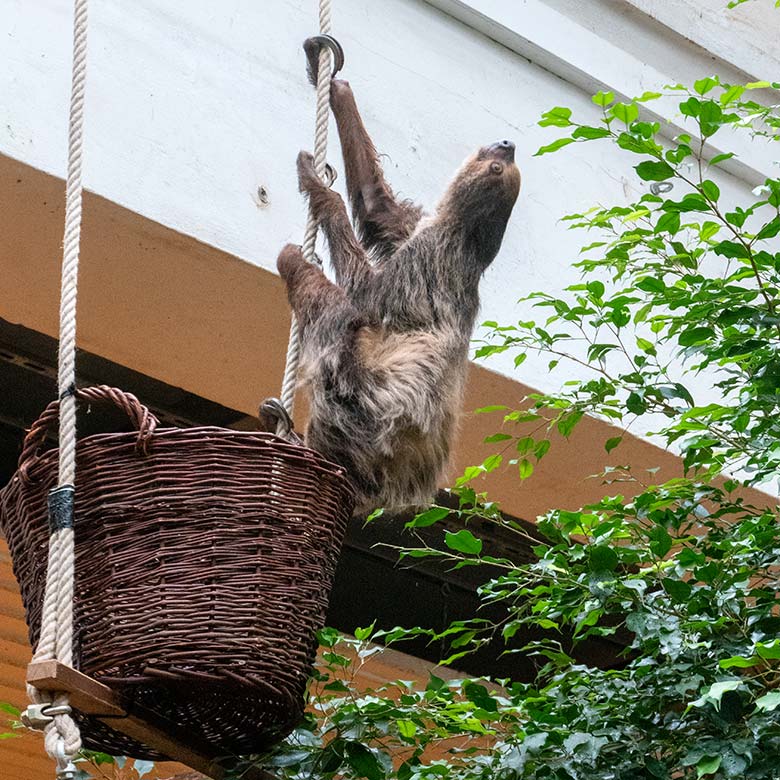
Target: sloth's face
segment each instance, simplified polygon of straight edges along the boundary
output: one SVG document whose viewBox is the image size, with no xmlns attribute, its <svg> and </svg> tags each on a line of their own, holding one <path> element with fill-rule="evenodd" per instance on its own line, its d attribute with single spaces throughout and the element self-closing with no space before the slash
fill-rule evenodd
<svg viewBox="0 0 780 780">
<path fill-rule="evenodd" d="M 472 185 L 484 192 L 492 191 L 495 197 L 505 201 L 510 199 L 512 206 L 519 193 L 521 178 L 520 173 L 515 163 L 515 144 L 508 140 L 502 140 L 480 149 L 466 164 L 462 172 L 472 179 Z"/>
<path fill-rule="evenodd" d="M 514 160 L 516 146 L 511 141 L 503 140 L 481 148 L 465 162 L 452 181 L 439 206 L 438 212 L 452 222 L 462 225 L 467 232 L 491 233 L 499 238 L 499 243 L 520 190 L 521 176 Z M 487 242 L 491 245 L 491 250 L 495 240 Z"/>
</svg>

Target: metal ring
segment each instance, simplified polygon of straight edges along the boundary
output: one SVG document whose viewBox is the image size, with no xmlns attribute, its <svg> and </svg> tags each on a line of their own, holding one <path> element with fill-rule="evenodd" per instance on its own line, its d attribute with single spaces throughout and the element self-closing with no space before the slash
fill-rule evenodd
<svg viewBox="0 0 780 780">
<path fill-rule="evenodd" d="M 650 190 L 652 194 L 657 195 L 670 192 L 673 188 L 673 183 L 669 181 L 663 181 L 659 182 L 652 182 L 650 185 Z"/>
<path fill-rule="evenodd" d="M 328 163 L 326 163 L 325 168 L 325 183 L 327 187 L 331 187 L 335 182 L 337 178 L 337 172 L 335 168 Z"/>
<path fill-rule="evenodd" d="M 53 717 L 59 715 L 67 715 L 72 713 L 72 708 L 68 705 L 48 705 L 43 710 L 43 715 Z"/>
<path fill-rule="evenodd" d="M 331 77 L 334 78 L 343 67 L 345 60 L 343 48 L 340 44 L 333 36 L 323 34 L 310 37 L 322 47 L 324 46 L 330 50 L 333 58 L 333 67 Z"/>
</svg>

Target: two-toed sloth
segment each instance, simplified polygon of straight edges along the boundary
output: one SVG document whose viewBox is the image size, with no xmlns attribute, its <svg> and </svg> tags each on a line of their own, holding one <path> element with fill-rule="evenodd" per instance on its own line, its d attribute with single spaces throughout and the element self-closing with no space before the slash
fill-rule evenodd
<svg viewBox="0 0 780 780">
<path fill-rule="evenodd" d="M 328 243 L 335 284 L 316 266 L 306 262 L 298 245 L 286 245 L 278 257 L 278 270 L 287 285 L 289 300 L 299 323 L 302 349 L 301 378 L 310 396 L 310 418 L 305 437 L 307 445 L 346 468 L 359 496 L 356 511 L 423 504 L 431 500 L 443 475 L 460 409 L 467 370 L 469 344 L 479 307 L 478 286 L 483 273 L 498 253 L 520 186 L 520 174 L 514 162 L 515 144 L 505 140 L 483 147 L 466 160 L 430 216 L 412 202 L 397 199 L 385 181 L 376 150 L 362 122 L 349 83 L 333 79 L 331 87 L 331 107 L 336 120 L 343 155 L 347 191 L 358 236 L 353 229 L 342 198 L 316 176 L 312 155 L 302 151 L 298 158 L 299 187 L 307 196 Z M 317 60 L 317 43 L 306 42 L 310 65 Z"/>
</svg>

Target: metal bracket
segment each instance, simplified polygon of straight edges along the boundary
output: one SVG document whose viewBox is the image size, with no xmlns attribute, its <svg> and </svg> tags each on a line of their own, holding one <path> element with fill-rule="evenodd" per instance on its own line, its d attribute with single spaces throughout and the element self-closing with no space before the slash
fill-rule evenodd
<svg viewBox="0 0 780 780">
<path fill-rule="evenodd" d="M 45 711 L 47 704 L 31 704 L 21 713 L 20 718 L 23 724 L 28 728 L 35 730 L 43 730 L 46 725 L 53 721 L 53 716 L 48 715 Z"/>
</svg>

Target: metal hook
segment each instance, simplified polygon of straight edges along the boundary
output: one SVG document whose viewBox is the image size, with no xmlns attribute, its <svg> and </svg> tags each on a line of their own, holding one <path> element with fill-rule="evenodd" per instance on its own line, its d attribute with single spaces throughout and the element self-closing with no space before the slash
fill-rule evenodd
<svg viewBox="0 0 780 780">
<path fill-rule="evenodd" d="M 319 46 L 328 48 L 331 52 L 333 59 L 333 67 L 331 75 L 334 78 L 344 66 L 345 58 L 343 49 L 339 42 L 331 35 L 322 35 L 311 36 L 311 40 L 319 44 Z"/>
<path fill-rule="evenodd" d="M 673 188 L 673 183 L 669 181 L 662 181 L 660 182 L 652 182 L 649 187 L 652 194 L 657 195 L 670 192 Z"/>
<path fill-rule="evenodd" d="M 335 182 L 337 178 L 337 172 L 335 168 L 328 163 L 326 163 L 325 170 L 325 183 L 327 187 L 331 187 Z"/>
</svg>

